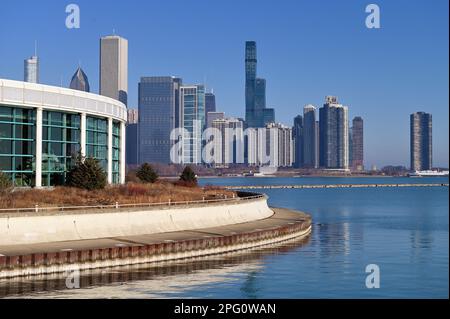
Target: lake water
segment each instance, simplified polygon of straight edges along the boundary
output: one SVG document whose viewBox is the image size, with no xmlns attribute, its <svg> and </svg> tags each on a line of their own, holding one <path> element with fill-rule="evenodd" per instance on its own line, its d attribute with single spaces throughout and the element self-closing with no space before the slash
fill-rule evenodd
<svg viewBox="0 0 450 319">
<path fill-rule="evenodd" d="M 135 267 L 125 267 L 82 273 L 82 289 L 65 290 L 64 280 L 56 276 L 0 281 L 0 296 L 101 298 L 339 298 L 449 298 L 449 187 L 409 187 L 405 188 L 329 189 L 265 189 L 270 205 L 295 209 L 311 214 L 314 222 L 312 233 L 308 238 L 248 251 L 184 261 Z M 371 183 L 448 183 L 448 178 L 329 178 L 210 178 L 201 180 L 201 184 L 224 185 L 261 185 Z M 380 289 L 366 289 L 366 267 L 370 264 L 376 264 L 380 271 Z"/>
</svg>

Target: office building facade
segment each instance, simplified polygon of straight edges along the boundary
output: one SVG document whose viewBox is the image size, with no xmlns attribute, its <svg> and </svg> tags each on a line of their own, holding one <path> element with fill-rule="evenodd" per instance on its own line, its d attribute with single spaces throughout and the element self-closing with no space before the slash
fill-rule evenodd
<svg viewBox="0 0 450 319">
<path fill-rule="evenodd" d="M 221 119 L 225 119 L 225 113 L 223 112 L 207 112 L 206 115 L 206 126 L 207 128 L 212 126 L 213 121 L 216 120 Z"/>
<path fill-rule="evenodd" d="M 100 94 L 117 100 L 127 105 L 128 95 L 128 41 L 121 37 L 113 35 L 100 38 Z"/>
<path fill-rule="evenodd" d="M 219 134 L 218 139 L 213 139 L 214 154 L 213 159 L 216 167 L 227 167 L 231 164 L 243 163 L 244 155 L 244 124 L 241 120 L 233 118 L 214 119 L 211 124 L 211 128 L 216 129 Z"/>
<path fill-rule="evenodd" d="M 245 119 L 247 127 L 264 127 L 269 123 L 275 122 L 275 110 L 266 108 L 266 80 L 261 78 L 257 78 L 257 59 L 256 42 L 252 41 L 247 41 L 245 51 L 245 98 L 246 112 Z"/>
<path fill-rule="evenodd" d="M 417 112 L 410 115 L 410 154 L 411 170 L 413 171 L 432 170 L 432 115 L 424 112 Z"/>
<path fill-rule="evenodd" d="M 364 123 L 362 118 L 358 116 L 354 118 L 352 122 L 351 135 L 350 153 L 351 155 L 351 166 L 352 170 L 357 171 L 364 171 Z"/>
<path fill-rule="evenodd" d="M 210 112 L 216 112 L 216 100 L 215 96 L 213 92 L 209 92 L 211 93 L 205 93 L 205 112 L 206 114 Z"/>
<path fill-rule="evenodd" d="M 203 85 L 191 85 L 189 86 L 181 86 L 180 91 L 181 121 L 184 132 L 182 143 L 182 164 L 202 164 L 202 133 L 205 127 L 205 90 Z"/>
<path fill-rule="evenodd" d="M 317 145 L 317 138 L 316 115 L 316 110 L 315 106 L 311 105 L 306 105 L 303 110 L 303 167 L 308 168 L 317 168 L 317 153 L 316 149 Z"/>
<path fill-rule="evenodd" d="M 327 169 L 336 169 L 349 170 L 349 140 L 348 117 L 348 108 L 338 103 L 337 98 L 333 96 L 327 96 L 325 104 L 319 111 L 320 144 L 319 163 L 320 167 Z"/>
<path fill-rule="evenodd" d="M 24 82 L 33 83 L 39 83 L 39 58 L 35 55 L 29 58 L 24 60 Z"/>
<path fill-rule="evenodd" d="M 138 138 L 139 142 L 138 147 L 138 163 L 142 164 L 146 162 L 167 164 L 171 163 L 170 151 L 174 142 L 171 139 L 171 132 L 176 128 L 181 126 L 180 88 L 183 81 L 179 78 L 168 76 L 157 76 L 155 77 L 142 77 L 139 84 L 138 109 L 139 118 L 138 133 Z"/>
<path fill-rule="evenodd" d="M 304 123 L 303 118 L 300 114 L 294 118 L 294 125 L 292 130 L 294 147 L 294 167 L 297 168 L 301 168 L 303 165 L 304 159 L 303 154 L 304 156 L 303 149 L 303 127 Z"/>
</svg>

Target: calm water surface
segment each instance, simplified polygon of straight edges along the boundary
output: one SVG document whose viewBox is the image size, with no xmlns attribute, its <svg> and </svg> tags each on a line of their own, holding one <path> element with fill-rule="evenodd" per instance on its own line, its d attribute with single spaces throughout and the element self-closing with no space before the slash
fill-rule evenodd
<svg viewBox="0 0 450 319">
<path fill-rule="evenodd" d="M 64 279 L 57 277 L 30 278 L 11 281 L 0 281 L 0 296 L 13 297 L 96 298 L 310 298 L 449 298 L 449 198 L 448 187 L 412 188 L 322 189 L 282 189 L 264 190 L 269 197 L 269 205 L 290 208 L 306 212 L 312 215 L 314 224 L 312 234 L 305 239 L 248 251 L 173 263 L 134 267 L 128 267 L 83 273 L 81 290 L 65 290 Z M 218 179 L 202 179 L 201 184 L 226 185 L 336 184 L 351 183 L 448 183 L 448 178 L 222 178 Z M 376 264 L 380 267 L 381 285 L 380 289 L 367 289 L 365 285 L 365 267 L 369 264 Z"/>
</svg>

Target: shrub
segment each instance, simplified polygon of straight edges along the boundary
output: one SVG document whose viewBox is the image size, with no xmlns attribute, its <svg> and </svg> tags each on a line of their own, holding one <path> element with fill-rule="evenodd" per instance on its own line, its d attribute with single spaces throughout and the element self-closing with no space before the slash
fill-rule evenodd
<svg viewBox="0 0 450 319">
<path fill-rule="evenodd" d="M 158 177 L 157 173 L 156 172 L 150 164 L 146 163 L 143 163 L 139 168 L 136 173 L 136 175 L 142 183 L 153 183 L 157 181 Z"/>
<path fill-rule="evenodd" d="M 183 171 L 181 175 L 180 174 L 180 179 L 181 185 L 192 186 L 197 186 L 197 178 L 195 173 L 190 166 L 186 166 Z"/>
<path fill-rule="evenodd" d="M 91 157 L 85 158 L 84 159 L 80 156 L 78 156 L 76 164 L 70 171 L 67 176 L 66 184 L 69 186 L 89 190 L 100 189 L 104 189 L 107 183 L 107 178 L 106 174 L 100 164 L 98 160 Z"/>
<path fill-rule="evenodd" d="M 0 171 L 0 191 L 3 191 L 8 189 L 12 187 L 12 183 L 9 177 L 9 176 L 4 173 Z"/>
</svg>

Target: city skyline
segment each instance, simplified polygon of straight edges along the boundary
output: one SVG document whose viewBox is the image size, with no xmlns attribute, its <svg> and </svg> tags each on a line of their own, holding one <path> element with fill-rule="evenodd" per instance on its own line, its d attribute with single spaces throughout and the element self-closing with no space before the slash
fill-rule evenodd
<svg viewBox="0 0 450 319">
<path fill-rule="evenodd" d="M 59 19 L 64 8 L 47 6 L 49 20 L 37 23 L 30 33 L 29 22 L 17 27 L 17 33 L 22 39 L 15 48 L 4 48 L 0 53 L 0 78 L 21 79 L 23 70 L 20 65 L 31 52 L 35 39 L 40 43 L 40 83 L 60 85 L 62 76 L 66 87 L 73 72 L 73 64 L 79 60 L 83 61 L 83 68 L 92 80 L 91 92 L 98 92 L 98 38 L 108 34 L 115 28 L 119 34 L 130 41 L 129 107 L 137 108 L 137 87 L 138 77 L 147 75 L 172 74 L 183 77 L 187 83 L 205 82 L 207 89 L 214 88 L 217 100 L 217 109 L 236 117 L 243 117 L 245 102 L 243 64 L 243 42 L 254 39 L 258 44 L 259 75 L 268 80 L 267 93 L 267 105 L 276 107 L 277 121 L 289 125 L 296 114 L 300 114 L 304 104 L 320 105 L 325 95 L 337 95 L 351 107 L 349 117 L 362 116 L 365 120 L 365 166 L 392 164 L 409 166 L 409 113 L 422 111 L 436 115 L 434 121 L 433 159 L 436 166 L 448 166 L 448 66 L 448 41 L 448 29 L 440 26 L 445 23 L 444 15 L 448 10 L 448 3 L 438 1 L 433 8 L 427 7 L 425 2 L 401 3 L 378 2 L 382 10 L 382 29 L 370 30 L 364 28 L 364 4 L 360 2 L 336 5 L 330 2 L 328 12 L 322 12 L 313 4 L 286 2 L 283 8 L 271 10 L 275 19 L 264 32 L 258 29 L 259 23 L 247 29 L 248 25 L 262 17 L 259 10 L 250 21 L 244 21 L 241 12 L 237 12 L 237 25 L 233 26 L 228 22 L 219 19 L 216 27 L 228 37 L 209 38 L 207 50 L 202 45 L 198 50 L 188 46 L 187 54 L 191 63 L 186 64 L 175 58 L 180 43 L 170 43 L 155 31 L 150 33 L 151 45 L 158 50 L 146 51 L 146 38 L 139 40 L 142 33 L 126 21 L 139 20 L 141 14 L 132 10 L 123 16 L 123 22 L 118 18 L 125 10 L 110 9 L 93 24 L 92 19 L 102 5 L 79 1 L 83 21 L 80 30 L 67 30 L 61 20 L 60 29 L 51 25 L 49 21 Z M 23 15 L 23 7 L 40 14 L 40 8 L 5 2 L 5 10 L 11 14 L 1 19 L 13 29 L 17 25 L 13 17 Z M 300 18 L 309 15 L 294 32 L 285 32 L 292 23 L 279 20 L 281 13 Z M 343 51 L 325 55 L 319 51 L 323 48 L 322 41 L 327 39 L 340 44 Z M 326 19 L 334 12 L 350 19 L 334 30 Z M 78 50 L 61 50 L 48 45 L 54 37 L 76 46 Z M 323 70 L 330 69 L 343 75 L 339 82 L 327 80 Z M 311 32 L 302 27 L 323 13 L 321 24 Z M 401 24 L 396 19 L 404 16 L 403 6 L 408 5 L 408 25 Z M 158 4 L 162 18 L 166 17 L 172 5 Z M 398 35 L 406 35 L 401 47 L 392 41 Z M 418 37 L 408 38 L 410 28 L 421 31 Z M 230 5 L 215 3 L 210 10 L 221 6 L 225 10 L 231 10 Z M 261 1 L 266 13 L 270 3 Z M 2 28 L 0 38 L 6 38 L 6 29 Z M 391 111 L 388 119 L 382 116 Z M 237 29 L 246 31 L 237 35 Z M 189 26 L 197 22 L 188 20 Z M 243 12 L 249 5 L 243 4 Z M 294 41 L 287 40 L 294 35 Z M 332 40 L 329 34 L 336 35 Z"/>
</svg>

